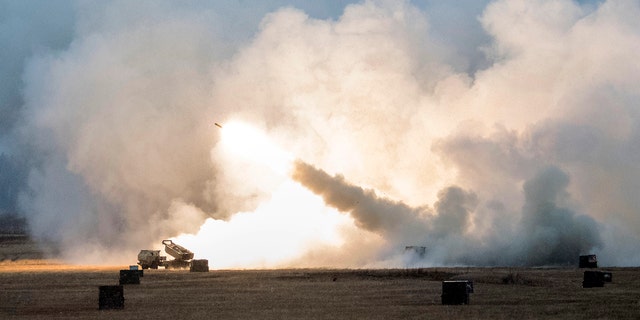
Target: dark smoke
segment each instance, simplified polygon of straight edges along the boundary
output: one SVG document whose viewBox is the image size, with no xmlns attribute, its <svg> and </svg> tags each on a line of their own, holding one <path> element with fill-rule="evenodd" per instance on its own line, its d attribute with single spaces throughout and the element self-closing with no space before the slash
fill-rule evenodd
<svg viewBox="0 0 640 320">
<path fill-rule="evenodd" d="M 359 227 L 382 235 L 388 247 L 395 249 L 410 245 L 419 244 L 427 247 L 427 253 L 421 257 L 424 261 L 413 260 L 412 264 L 505 265 L 533 266 L 573 264 L 579 254 L 586 253 L 602 244 L 597 223 L 590 217 L 577 214 L 560 204 L 569 200 L 566 191 L 569 182 L 568 175 L 556 168 L 548 168 L 524 184 L 525 203 L 519 222 L 499 229 L 494 226 L 487 233 L 494 234 L 485 238 L 478 235 L 483 230 L 475 230 L 470 225 L 478 203 L 478 197 L 473 193 L 454 186 L 441 190 L 432 210 L 429 206 L 413 208 L 399 201 L 393 201 L 379 196 L 372 190 L 367 190 L 349 183 L 340 175 L 333 176 L 302 161 L 296 161 L 292 177 L 310 190 L 321 196 L 327 204 L 353 217 Z M 389 249 L 387 259 L 398 253 Z M 499 242 L 492 238 L 496 235 L 503 238 Z"/>
<path fill-rule="evenodd" d="M 420 226 L 423 222 L 420 217 L 428 213 L 419 208 L 414 209 L 400 202 L 396 202 L 383 198 L 379 198 L 373 190 L 367 190 L 348 184 L 342 176 L 331 177 L 327 173 L 301 161 L 297 161 L 295 167 L 292 178 L 323 198 L 326 203 L 343 212 L 349 212 L 356 220 L 357 226 L 367 230 L 381 233 L 388 237 L 404 232 L 409 234 L 407 227 L 421 230 L 425 228 Z"/>
<path fill-rule="evenodd" d="M 590 217 L 577 214 L 571 210 L 560 205 L 568 199 L 566 191 L 569 184 L 569 177 L 559 169 L 553 167 L 544 170 L 535 177 L 524 184 L 525 202 L 522 215 L 521 229 L 523 247 L 522 258 L 526 265 L 565 264 L 575 263 L 577 255 L 589 253 L 593 249 L 602 245 L 597 223 Z"/>
</svg>

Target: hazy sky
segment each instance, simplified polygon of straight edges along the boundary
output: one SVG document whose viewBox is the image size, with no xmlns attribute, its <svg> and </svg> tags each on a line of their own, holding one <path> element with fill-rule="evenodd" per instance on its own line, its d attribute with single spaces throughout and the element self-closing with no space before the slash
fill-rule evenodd
<svg viewBox="0 0 640 320">
<path fill-rule="evenodd" d="M 58 244 L 65 260 L 104 263 L 128 263 L 141 248 L 160 248 L 160 240 L 171 237 L 213 262 L 211 267 L 482 265 L 536 265 L 576 263 L 578 254 L 597 253 L 602 265 L 637 265 L 640 261 L 640 197 L 640 106 L 640 61 L 640 4 L 636 1 L 501 0 L 491 1 L 14 1 L 0 1 L 0 131 L 0 215 L 25 217 L 33 237 Z M 425 257 L 414 257 L 404 246 L 427 246 Z"/>
</svg>

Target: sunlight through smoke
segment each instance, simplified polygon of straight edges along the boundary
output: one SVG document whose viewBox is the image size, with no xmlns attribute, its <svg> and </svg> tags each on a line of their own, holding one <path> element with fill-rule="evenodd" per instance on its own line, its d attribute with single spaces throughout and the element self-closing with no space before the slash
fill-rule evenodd
<svg viewBox="0 0 640 320">
<path fill-rule="evenodd" d="M 278 147 L 274 142 L 269 139 L 265 133 L 250 125 L 240 122 L 231 122 L 222 126 L 221 143 L 223 148 L 229 152 L 231 156 L 237 157 L 264 165 L 279 174 L 285 174 L 290 170 L 291 166 L 292 156 L 288 153 Z"/>
<path fill-rule="evenodd" d="M 199 231 L 196 235 L 184 234 L 176 237 L 175 241 L 189 248 L 197 254 L 196 258 L 208 258 L 211 268 L 244 268 L 281 267 L 306 253 L 311 248 L 318 246 L 338 247 L 344 243 L 338 231 L 352 223 L 349 218 L 324 205 L 322 199 L 293 181 L 285 181 L 274 193 L 269 201 L 261 204 L 255 211 L 237 213 L 228 221 L 209 219 L 201 226 Z"/>
<path fill-rule="evenodd" d="M 291 266 L 329 266 L 361 267 L 396 260 L 406 246 L 427 247 L 422 260 L 431 265 L 569 265 L 579 253 L 593 253 L 609 265 L 640 265 L 640 167 L 638 163 L 640 151 L 640 64 L 636 62 L 640 46 L 640 1 L 576 1 L 524 0 L 466 1 L 299 1 L 260 1 L 261 6 L 251 6 L 242 1 L 144 1 L 71 1 L 66 14 L 32 15 L 45 9 L 34 1 L 3 1 L 0 38 L 6 53 L 0 61 L 0 225 L 5 214 L 25 216 L 32 238 L 58 247 L 63 258 L 78 262 L 119 263 L 134 259 L 139 250 L 157 246 L 161 240 L 188 233 L 196 241 L 179 243 L 210 259 L 213 268 L 281 265 L 297 256 Z M 325 199 L 324 203 L 291 180 L 292 159 L 304 159 L 296 179 Z M 333 7 L 331 16 L 314 14 L 312 9 Z M 65 22 L 62 30 L 48 19 Z M 341 210 L 343 218 L 332 218 L 336 209 Z"/>
<path fill-rule="evenodd" d="M 248 123 L 230 122 L 223 125 L 217 125 L 222 131 L 219 151 L 224 152 L 224 160 L 247 169 L 257 164 L 261 175 L 277 173 L 268 197 L 259 202 L 253 211 L 235 213 L 228 221 L 210 218 L 206 220 L 196 234 L 182 234 L 174 240 L 196 252 L 197 258 L 207 258 L 212 268 L 249 268 L 282 267 L 302 257 L 315 247 L 339 247 L 344 243 L 339 231 L 354 226 L 350 218 L 325 205 L 322 199 L 291 179 L 288 175 L 292 165 L 293 156 L 283 150 L 272 141 L 268 135 Z M 246 186 L 261 183 L 258 179 L 249 179 L 242 181 Z M 180 210 L 186 212 L 195 209 L 185 204 Z"/>
</svg>

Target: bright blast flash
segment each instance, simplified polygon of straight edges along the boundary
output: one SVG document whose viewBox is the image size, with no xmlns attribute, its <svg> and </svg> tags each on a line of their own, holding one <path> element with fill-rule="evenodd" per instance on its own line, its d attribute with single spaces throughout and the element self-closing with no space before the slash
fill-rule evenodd
<svg viewBox="0 0 640 320">
<path fill-rule="evenodd" d="M 222 135 L 221 139 L 222 147 L 233 156 L 240 157 L 245 160 L 250 160 L 261 164 L 280 174 L 286 174 L 290 171 L 293 158 L 291 154 L 287 153 L 269 139 L 267 135 L 254 127 L 244 123 L 238 122 L 231 122 L 223 126 L 215 124 L 222 129 Z"/>
<path fill-rule="evenodd" d="M 321 198 L 315 195 L 298 184 L 291 181 L 286 181 L 273 192 L 271 199 L 262 203 L 252 212 L 238 212 L 228 221 L 207 219 L 196 235 L 180 235 L 176 241 L 195 252 L 198 258 L 207 258 L 212 268 L 254 268 L 285 267 L 315 247 L 339 246 L 343 243 L 338 230 L 352 223 L 349 217 L 341 214 L 334 209 L 326 207 Z"/>
<path fill-rule="evenodd" d="M 264 175 L 272 175 L 276 171 L 278 181 L 269 198 L 258 205 L 253 212 L 237 212 L 227 221 L 207 219 L 196 234 L 182 234 L 175 241 L 193 250 L 198 258 L 207 258 L 213 268 L 235 268 L 280 267 L 301 257 L 315 247 L 339 246 L 344 242 L 338 231 L 346 229 L 353 225 L 352 219 L 325 205 L 321 198 L 291 179 L 289 175 L 294 157 L 280 148 L 263 132 L 248 124 L 237 122 L 230 122 L 223 125 L 215 124 L 222 130 L 220 145 L 222 151 L 230 157 L 225 157 L 225 161 L 245 162 L 247 166 L 259 165 Z M 261 179 L 257 178 L 245 182 L 251 184 Z M 181 210 L 189 210 L 188 205 Z"/>
</svg>

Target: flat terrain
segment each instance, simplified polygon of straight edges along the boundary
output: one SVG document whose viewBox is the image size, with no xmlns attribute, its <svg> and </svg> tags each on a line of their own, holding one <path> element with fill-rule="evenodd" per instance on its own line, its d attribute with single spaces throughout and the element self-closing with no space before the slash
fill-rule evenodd
<svg viewBox="0 0 640 320">
<path fill-rule="evenodd" d="M 98 310 L 98 286 L 118 284 L 120 267 L 94 267 L 59 265 L 37 260 L 0 263 L 0 318 L 49 319 L 108 319 L 112 318 L 147 319 L 239 319 L 262 318 L 326 319 L 347 318 L 374 319 L 408 318 L 461 319 L 467 318 L 492 319 L 640 319 L 640 269 L 611 269 L 614 281 L 601 288 L 581 288 L 582 270 L 570 269 L 451 268 L 384 270 L 224 270 L 199 273 L 177 270 L 146 270 L 140 285 L 124 285 L 125 308 L 121 310 Z M 440 299 L 442 279 L 474 279 L 474 291 L 469 305 L 455 306 L 443 306 Z"/>
<path fill-rule="evenodd" d="M 613 273 L 613 281 L 600 288 L 581 288 L 584 269 L 570 268 L 452 268 L 349 270 L 309 269 L 265 270 L 212 270 L 207 273 L 198 273 L 185 270 L 145 270 L 139 285 L 124 285 L 125 307 L 121 310 L 98 310 L 99 285 L 118 285 L 119 271 L 129 266 L 72 266 L 41 259 L 0 261 L 0 319 L 205 319 L 426 319 L 640 319 L 640 268 L 605 268 Z M 442 281 L 451 279 L 474 279 L 474 288 L 469 305 L 445 306 L 441 305 Z"/>
</svg>

